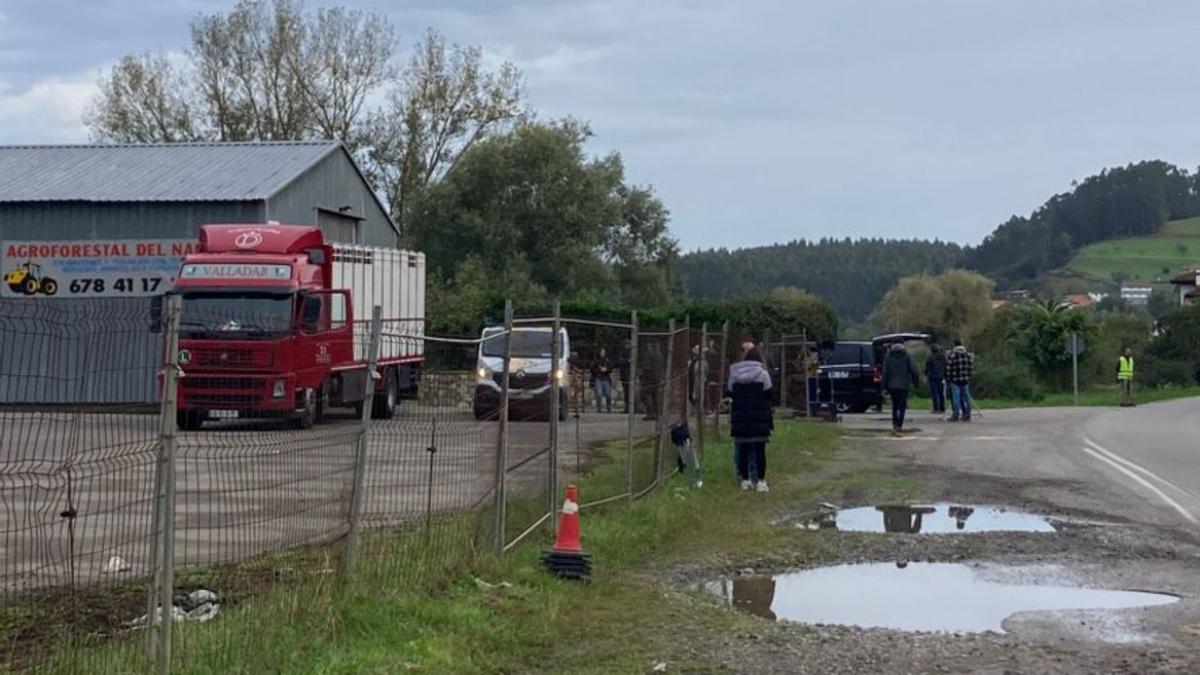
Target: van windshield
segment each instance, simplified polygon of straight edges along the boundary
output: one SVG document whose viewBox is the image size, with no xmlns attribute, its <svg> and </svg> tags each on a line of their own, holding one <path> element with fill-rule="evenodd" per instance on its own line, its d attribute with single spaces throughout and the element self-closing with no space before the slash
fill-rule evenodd
<svg viewBox="0 0 1200 675">
<path fill-rule="evenodd" d="M 512 332 L 512 357 L 519 358 L 550 358 L 551 350 L 552 334 L 548 331 L 532 331 L 519 329 Z M 501 333 L 484 338 L 482 354 L 489 357 L 503 357 L 506 339 L 505 334 Z M 560 357 L 563 352 L 561 342 L 559 348 Z"/>
</svg>

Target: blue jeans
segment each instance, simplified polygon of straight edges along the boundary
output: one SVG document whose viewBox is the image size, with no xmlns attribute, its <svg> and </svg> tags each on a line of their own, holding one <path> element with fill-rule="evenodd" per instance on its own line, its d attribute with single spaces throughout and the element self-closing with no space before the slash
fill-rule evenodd
<svg viewBox="0 0 1200 675">
<path fill-rule="evenodd" d="M 763 480 L 765 476 L 766 463 L 765 450 L 766 442 L 744 443 L 734 443 L 734 456 L 735 470 L 739 481 L 749 481 L 754 482 Z"/>
<path fill-rule="evenodd" d="M 953 416 L 965 419 L 969 419 L 971 415 L 971 397 L 969 387 L 969 383 L 965 384 L 951 383 L 951 397 Z"/>
<path fill-rule="evenodd" d="M 733 472 L 738 478 L 738 480 L 752 480 L 752 477 L 758 476 L 758 465 L 756 453 L 751 450 L 755 443 L 743 443 L 733 442 Z M 743 458 L 745 458 L 745 473 L 743 473 Z M 766 443 L 763 443 L 763 447 L 766 447 Z"/>
<path fill-rule="evenodd" d="M 945 384 L 944 380 L 939 380 L 929 379 L 929 386 L 931 395 L 933 412 L 938 413 L 945 413 Z"/>
<path fill-rule="evenodd" d="M 595 394 L 597 412 L 612 412 L 612 385 L 611 380 L 602 379 L 598 379 L 593 382 L 593 387 Z M 602 401 L 605 406 L 602 408 Z"/>
</svg>

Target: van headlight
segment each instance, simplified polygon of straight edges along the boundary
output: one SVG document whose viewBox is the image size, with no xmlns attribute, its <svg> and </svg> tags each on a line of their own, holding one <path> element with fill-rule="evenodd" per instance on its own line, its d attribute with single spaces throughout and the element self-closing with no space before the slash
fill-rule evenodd
<svg viewBox="0 0 1200 675">
<path fill-rule="evenodd" d="M 487 379 L 491 377 L 492 373 L 488 367 L 484 365 L 477 366 L 476 374 L 479 379 Z"/>
<path fill-rule="evenodd" d="M 286 379 L 277 379 L 274 383 L 272 392 L 273 398 L 278 399 L 283 398 L 286 392 Z"/>
<path fill-rule="evenodd" d="M 561 381 L 565 378 L 565 371 L 560 368 L 555 371 L 555 376 L 556 380 Z"/>
</svg>

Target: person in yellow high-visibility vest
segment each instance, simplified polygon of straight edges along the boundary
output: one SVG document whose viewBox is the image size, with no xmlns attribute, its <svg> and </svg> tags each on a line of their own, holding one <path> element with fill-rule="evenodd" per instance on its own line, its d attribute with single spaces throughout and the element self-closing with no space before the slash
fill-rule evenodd
<svg viewBox="0 0 1200 675">
<path fill-rule="evenodd" d="M 1134 406 L 1132 395 L 1132 385 L 1134 374 L 1134 362 L 1132 348 L 1126 347 L 1123 355 L 1118 358 L 1117 378 L 1120 386 L 1121 396 L 1120 406 L 1125 407 L 1130 407 Z"/>
</svg>

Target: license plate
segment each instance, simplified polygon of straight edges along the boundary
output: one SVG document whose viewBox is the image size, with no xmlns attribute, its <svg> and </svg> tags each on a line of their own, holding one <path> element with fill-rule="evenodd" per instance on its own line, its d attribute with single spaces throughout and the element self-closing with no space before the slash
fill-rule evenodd
<svg viewBox="0 0 1200 675">
<path fill-rule="evenodd" d="M 850 379 L 850 373 L 845 371 L 829 371 L 827 376 L 831 379 Z"/>
<path fill-rule="evenodd" d="M 213 410 L 209 413 L 211 417 L 218 419 L 235 419 L 239 417 L 239 411 L 233 410 Z"/>
</svg>

